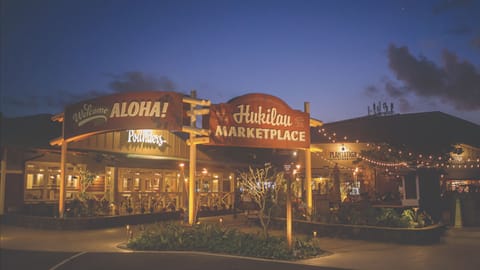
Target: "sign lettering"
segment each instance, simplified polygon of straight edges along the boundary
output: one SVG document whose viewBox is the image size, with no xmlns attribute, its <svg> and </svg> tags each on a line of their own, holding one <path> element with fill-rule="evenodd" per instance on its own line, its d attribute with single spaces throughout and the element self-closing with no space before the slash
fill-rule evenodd
<svg viewBox="0 0 480 270">
<path fill-rule="evenodd" d="M 212 105 L 210 108 L 210 113 L 209 117 L 204 118 L 204 128 L 211 129 L 210 144 L 221 145 L 253 147 L 270 148 L 309 148 L 310 138 L 309 115 L 310 114 L 291 109 L 288 105 L 278 98 L 269 95 L 261 94 L 249 94 L 236 98 L 227 103 Z"/>
<path fill-rule="evenodd" d="M 342 151 L 340 152 L 329 152 L 329 160 L 352 160 L 357 159 L 357 152 L 346 151 Z"/>
<path fill-rule="evenodd" d="M 164 139 L 162 135 L 160 135 L 154 134 L 152 130 L 128 130 L 127 133 L 128 133 L 128 137 L 127 142 L 130 143 L 139 143 L 152 144 L 156 145 L 160 147 L 164 145 L 167 141 Z"/>
<path fill-rule="evenodd" d="M 65 109 L 65 115 L 64 119 L 65 123 L 65 139 L 71 139 L 84 134 L 92 134 L 117 130 L 127 130 L 132 127 L 140 129 L 157 129 L 180 130 L 183 124 L 183 111 L 182 94 L 174 92 L 147 91 L 145 92 L 132 92 L 105 96 L 71 105 Z"/>
</svg>

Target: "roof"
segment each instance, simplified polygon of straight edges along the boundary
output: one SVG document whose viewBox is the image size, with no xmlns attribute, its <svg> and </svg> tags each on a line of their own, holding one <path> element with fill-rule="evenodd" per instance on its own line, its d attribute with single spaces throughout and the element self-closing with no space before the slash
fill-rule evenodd
<svg viewBox="0 0 480 270">
<path fill-rule="evenodd" d="M 61 136 L 62 123 L 52 120 L 52 114 L 40 114 L 30 116 L 10 118 L 1 118 L 1 146 L 15 147 L 27 149 L 59 149 L 50 145 L 50 141 Z M 244 149 L 219 146 L 206 146 L 200 145 L 198 150 L 203 152 L 213 160 L 232 165 L 244 165 L 264 161 L 264 156 L 254 149 Z M 178 132 L 173 132 L 183 140 L 187 140 L 189 134 Z M 69 151 L 71 150 L 69 146 Z"/>
<path fill-rule="evenodd" d="M 52 122 L 51 120 L 52 114 L 39 114 L 37 115 L 23 117 L 5 118 L 1 118 L 1 144 L 11 146 L 31 148 L 50 148 L 49 141 L 57 137 L 61 136 L 61 132 L 62 124 L 57 122 Z"/>
<path fill-rule="evenodd" d="M 480 126 L 465 120 L 437 111 L 435 112 L 430 112 L 406 114 L 400 114 L 384 116 L 368 116 L 329 123 L 325 124 L 321 127 L 311 129 L 311 140 L 312 144 L 325 143 L 330 143 L 329 136 L 335 135 L 336 141 L 355 142 L 355 141 L 377 143 L 386 143 L 396 146 L 408 147 L 416 150 L 429 151 L 436 151 L 447 148 L 454 144 L 462 143 L 476 147 L 480 147 Z"/>
</svg>

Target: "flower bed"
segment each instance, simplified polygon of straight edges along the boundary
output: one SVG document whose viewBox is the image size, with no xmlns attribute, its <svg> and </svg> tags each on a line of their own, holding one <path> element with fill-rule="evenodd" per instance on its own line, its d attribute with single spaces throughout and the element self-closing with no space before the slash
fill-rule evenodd
<svg viewBox="0 0 480 270">
<path fill-rule="evenodd" d="M 320 255 L 324 252 L 319 248 L 317 239 L 311 239 L 307 241 L 296 239 L 294 243 L 293 250 L 289 250 L 286 240 L 282 237 L 273 236 L 263 237 L 258 234 L 254 234 L 242 232 L 236 229 L 230 228 L 216 224 L 200 224 L 192 226 L 184 226 L 172 223 L 159 223 L 147 227 L 140 235 L 133 239 L 128 243 L 127 247 L 137 250 L 161 250 L 190 251 L 201 251 L 264 258 L 292 260 L 297 259 L 304 259 Z"/>
</svg>

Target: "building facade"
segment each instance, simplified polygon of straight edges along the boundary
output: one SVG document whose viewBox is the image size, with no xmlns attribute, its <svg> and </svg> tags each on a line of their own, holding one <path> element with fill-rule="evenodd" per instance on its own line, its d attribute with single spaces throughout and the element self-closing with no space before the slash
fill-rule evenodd
<svg viewBox="0 0 480 270">
<path fill-rule="evenodd" d="M 464 215 L 480 217 L 480 126 L 439 112 L 398 115 L 375 115 L 326 124 L 311 131 L 312 141 L 312 148 L 322 149 L 312 155 L 312 172 L 317 209 L 326 215 L 333 202 L 349 203 L 368 200 L 373 206 L 398 208 L 407 207 L 418 207 L 427 210 L 434 218 L 448 223 L 452 222 L 455 203 L 452 194 L 460 195 L 465 202 L 461 204 L 465 208 Z M 471 218 L 466 224 L 480 224 L 479 218 Z"/>
<path fill-rule="evenodd" d="M 105 204 L 104 214 L 127 214 L 179 210 L 187 207 L 188 165 L 188 146 L 185 138 L 180 134 L 163 130 L 122 130 L 94 135 L 78 141 L 70 143 L 66 161 L 66 190 L 67 212 L 75 199 L 85 196 Z M 60 152 L 58 148 L 47 143 L 61 133 L 60 125 L 51 126 L 50 136 L 35 139 L 44 141 L 42 145 L 33 145 L 31 141 L 26 141 L 21 138 L 8 138 L 11 143 L 2 148 L 6 158 L 6 212 L 27 212 L 34 213 L 39 205 L 43 207 L 49 206 L 53 207 L 58 204 L 60 188 Z M 208 151 L 198 151 L 197 158 L 198 169 L 195 177 L 198 209 L 229 209 L 233 207 L 234 201 L 235 172 L 246 166 L 217 153 L 209 154 Z M 31 121 L 46 123 L 51 120 L 49 115 L 43 115 L 41 121 L 38 117 L 19 119 L 13 119 L 4 126 L 16 132 L 23 127 L 33 126 Z M 51 215 L 56 210 L 49 210 L 44 214 Z"/>
<path fill-rule="evenodd" d="M 314 198 L 313 212 L 322 218 L 341 204 L 367 201 L 379 207 L 419 207 L 425 209 L 437 219 L 451 220 L 453 194 L 461 194 L 466 206 L 464 213 L 480 218 L 480 129 L 478 125 L 438 112 L 399 115 L 375 115 L 309 127 L 309 149 L 289 149 L 232 147 L 222 141 L 222 146 L 208 145 L 200 146 L 196 159 L 198 165 L 194 174 L 196 199 L 194 204 L 197 209 L 233 209 L 236 202 L 236 173 L 250 166 L 271 162 L 281 168 L 286 163 L 298 165 L 294 179 L 298 187 L 294 196 L 306 202 L 310 188 Z M 89 134 L 69 143 L 65 167 L 65 198 L 68 211 L 73 210 L 76 199 L 85 198 L 99 202 L 104 214 L 112 215 L 169 211 L 188 208 L 189 178 L 189 145 L 185 133 L 163 129 L 129 129 L 125 127 L 96 133 L 93 125 Z M 62 133 L 62 124 L 52 122 L 50 114 L 30 117 L 2 120 L 2 182 L 5 186 L 4 212 L 35 213 L 35 207 L 48 205 L 54 208 L 60 198 L 61 168 L 61 148 L 53 143 Z M 252 139 L 266 141 L 280 136 L 285 142 L 287 131 L 255 126 L 235 126 L 235 124 L 255 123 L 246 116 L 261 119 L 262 107 L 268 113 L 268 107 L 262 102 L 257 109 L 247 112 L 244 98 L 232 109 L 224 110 L 232 114 L 232 119 L 216 120 L 223 125 L 214 135 L 245 140 L 252 129 Z M 117 102 L 114 117 L 127 116 L 130 106 L 132 115 L 138 115 L 141 106 L 155 114 L 154 105 L 124 105 Z M 307 181 L 306 154 L 311 156 L 311 186 Z M 275 115 L 290 123 L 289 110 Z M 309 120 L 300 119 L 294 127 L 306 124 Z M 470 224 L 479 224 L 478 218 L 471 218 Z M 55 210 L 46 210 L 46 215 L 55 215 Z M 214 109 L 220 116 L 224 107 Z M 77 114 L 76 119 L 84 120 L 86 116 Z M 301 134 L 294 130 L 287 134 Z M 273 124 L 270 120 L 260 124 Z M 235 112 L 240 107 L 243 111 Z"/>
</svg>

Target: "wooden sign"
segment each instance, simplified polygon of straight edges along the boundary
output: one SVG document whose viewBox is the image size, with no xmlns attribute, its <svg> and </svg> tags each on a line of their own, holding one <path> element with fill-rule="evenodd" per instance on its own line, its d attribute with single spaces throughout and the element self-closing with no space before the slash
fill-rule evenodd
<svg viewBox="0 0 480 270">
<path fill-rule="evenodd" d="M 301 111 L 291 109 L 285 102 L 278 98 L 270 95 L 262 94 L 247 94 L 233 99 L 226 103 L 211 105 L 209 116 L 204 118 L 203 127 L 210 129 L 210 144 L 216 145 L 248 147 L 289 149 L 308 148 L 310 145 L 310 137 L 309 114 Z"/>
<path fill-rule="evenodd" d="M 181 130 L 183 122 L 183 111 L 182 94 L 174 92 L 147 91 L 145 92 L 133 92 L 109 95 L 77 103 L 67 107 L 65 110 L 65 123 L 64 138 L 69 139 L 86 134 L 92 135 L 98 133 L 116 130 L 145 129 L 152 129 Z"/>
</svg>

